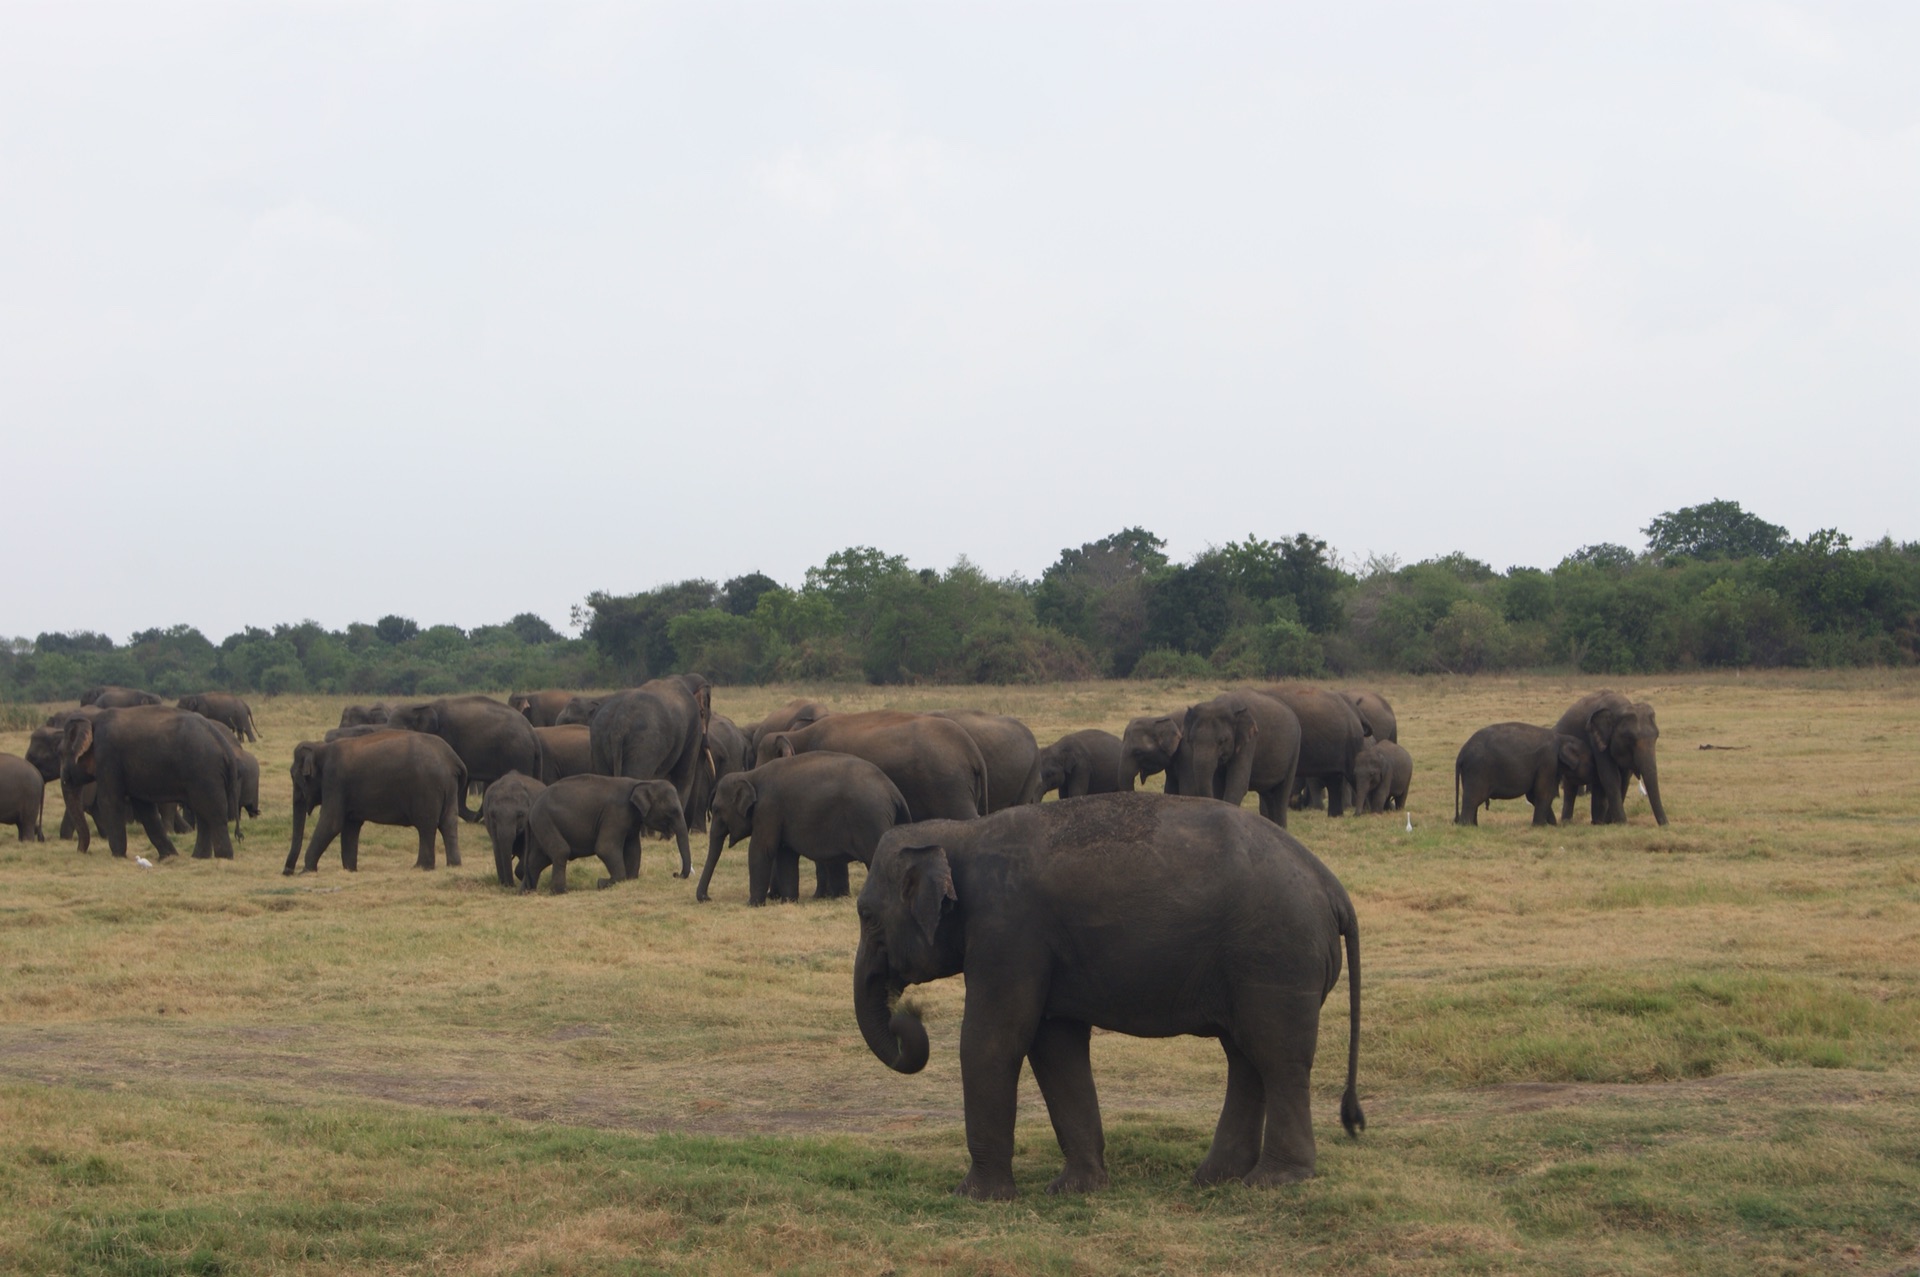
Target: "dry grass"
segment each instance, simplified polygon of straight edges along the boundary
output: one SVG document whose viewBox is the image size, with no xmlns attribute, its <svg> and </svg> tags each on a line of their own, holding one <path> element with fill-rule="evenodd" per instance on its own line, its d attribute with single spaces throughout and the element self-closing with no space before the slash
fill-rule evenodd
<svg viewBox="0 0 1920 1277">
<path fill-rule="evenodd" d="M 1625 686 L 1659 706 L 1668 829 L 1632 800 L 1629 827 L 1531 830 L 1524 802 L 1496 804 L 1477 831 L 1451 827 L 1451 758 L 1472 729 L 1507 717 L 1547 722 L 1593 682 L 1546 679 L 1383 680 L 1418 768 L 1405 819 L 1296 817 L 1294 830 L 1342 876 L 1359 908 L 1366 952 L 1362 1092 L 1373 1125 L 1357 1145 L 1340 1139 L 1334 1115 L 1344 1017 L 1329 1016 L 1320 1073 L 1322 1178 L 1282 1193 L 1186 1187 L 1217 1112 L 1225 1071 L 1214 1043 L 1095 1038 L 1115 1189 L 1061 1202 L 1037 1193 L 1059 1162 L 1036 1090 L 1024 1083 L 1019 1205 L 986 1208 L 943 1196 L 964 1167 L 956 1045 L 962 981 L 921 990 L 935 1052 L 922 1076 L 895 1077 L 868 1055 L 852 1024 L 848 970 L 855 929 L 848 901 L 747 910 L 743 854 L 723 859 L 711 905 L 699 906 L 652 842 L 636 885 L 521 900 L 497 888 L 480 828 L 464 826 L 465 867 L 415 872 L 410 831 L 367 829 L 360 870 L 283 880 L 291 747 L 336 721 L 339 699 L 285 698 L 257 703 L 265 811 L 230 864 L 176 860 L 155 868 L 0 839 L 0 1269 L 97 1272 L 293 1271 L 580 1272 L 733 1269 L 1012 1272 L 1220 1267 L 1248 1271 L 1913 1271 L 1920 1262 L 1920 860 L 1920 677 L 1885 673 L 1664 678 Z M 1042 739 L 1192 702 L 1216 690 L 1202 685 L 1089 684 L 1029 689 L 722 689 L 717 707 L 744 723 L 798 692 L 847 708 L 975 705 L 1023 716 Z"/>
</svg>

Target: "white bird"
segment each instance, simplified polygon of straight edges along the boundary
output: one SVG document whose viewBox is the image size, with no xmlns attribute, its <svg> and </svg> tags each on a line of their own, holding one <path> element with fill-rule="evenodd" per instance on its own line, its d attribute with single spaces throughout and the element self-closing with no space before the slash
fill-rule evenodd
<svg viewBox="0 0 1920 1277">
<path fill-rule="evenodd" d="M 1410 812 L 1406 812 L 1406 832 L 1413 832 L 1413 827 Z"/>
<path fill-rule="evenodd" d="M 153 868 L 152 863 L 143 856 L 135 856 L 136 863 L 141 867 L 146 868 Z"/>
</svg>

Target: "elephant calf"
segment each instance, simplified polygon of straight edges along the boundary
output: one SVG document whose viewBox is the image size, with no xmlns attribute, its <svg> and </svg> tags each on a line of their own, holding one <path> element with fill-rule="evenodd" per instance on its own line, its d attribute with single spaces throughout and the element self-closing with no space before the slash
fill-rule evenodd
<svg viewBox="0 0 1920 1277">
<path fill-rule="evenodd" d="M 688 878 L 691 869 L 689 835 L 677 791 L 670 782 L 598 775 L 579 775 L 556 781 L 535 798 L 529 816 L 531 836 L 522 866 L 521 891 L 534 892 L 542 872 L 552 866 L 552 894 L 565 893 L 568 861 L 576 854 L 595 854 L 607 868 L 609 877 L 600 881 L 601 888 L 622 880 L 637 878 L 641 854 L 640 841 L 643 830 L 672 835 L 677 841 L 682 866 L 674 877 Z"/>
<path fill-rule="evenodd" d="M 1039 762 L 1040 775 L 1036 798 L 1057 790 L 1061 799 L 1120 791 L 1121 739 L 1104 730 L 1089 729 L 1065 735 L 1041 751 Z"/>
<path fill-rule="evenodd" d="M 0 754 L 0 824 L 13 824 L 21 842 L 44 840 L 41 824 L 46 782 L 38 768 L 20 757 L 8 754 Z"/>
<path fill-rule="evenodd" d="M 773 887 L 780 898 L 798 897 L 798 858 L 804 856 L 816 862 L 816 898 L 848 895 L 848 862 L 869 863 L 880 838 L 890 827 L 910 822 L 907 802 L 881 768 L 858 757 L 830 752 L 814 752 L 773 759 L 762 766 L 721 778 L 712 801 L 710 845 L 695 899 L 704 902 L 723 847 L 749 838 L 749 905 L 761 906 Z"/>
<path fill-rule="evenodd" d="M 547 788 L 546 784 L 515 771 L 487 786 L 483 799 L 483 821 L 492 842 L 498 880 L 502 887 L 512 887 L 519 881 L 528 857 L 531 840 L 531 813 L 534 802 Z"/>
<path fill-rule="evenodd" d="M 1578 737 L 1522 722 L 1505 722 L 1478 730 L 1462 747 L 1455 762 L 1455 824 L 1477 825 L 1477 809 L 1492 799 L 1527 798 L 1532 805 L 1534 826 L 1555 826 L 1553 805 L 1562 777 L 1592 777 L 1592 757 L 1584 741 Z"/>
<path fill-rule="evenodd" d="M 1412 757 L 1402 746 L 1391 740 L 1371 738 L 1356 758 L 1355 806 L 1359 812 L 1373 814 L 1404 809 L 1413 769 Z"/>
</svg>

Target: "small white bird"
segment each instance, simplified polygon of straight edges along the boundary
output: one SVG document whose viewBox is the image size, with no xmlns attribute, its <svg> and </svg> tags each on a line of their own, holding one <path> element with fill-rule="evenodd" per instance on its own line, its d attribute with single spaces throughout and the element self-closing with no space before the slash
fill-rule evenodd
<svg viewBox="0 0 1920 1277">
<path fill-rule="evenodd" d="M 153 867 L 152 863 L 143 856 L 136 856 L 135 859 L 137 864 L 141 867 L 149 869 Z"/>
<path fill-rule="evenodd" d="M 1413 832 L 1413 827 L 1410 812 L 1406 812 L 1406 832 Z"/>
</svg>

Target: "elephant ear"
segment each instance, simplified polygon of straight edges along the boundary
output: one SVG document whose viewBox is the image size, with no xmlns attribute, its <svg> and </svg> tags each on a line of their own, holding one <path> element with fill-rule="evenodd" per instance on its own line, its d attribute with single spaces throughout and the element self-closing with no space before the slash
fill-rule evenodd
<svg viewBox="0 0 1920 1277">
<path fill-rule="evenodd" d="M 318 782 L 318 760 L 319 750 L 309 748 L 298 751 L 294 765 L 302 785 L 311 787 Z"/>
<path fill-rule="evenodd" d="M 1157 744 L 1161 744 L 1167 754 L 1171 756 L 1178 750 L 1186 735 L 1182 722 L 1168 715 L 1157 722 L 1153 734 Z"/>
<path fill-rule="evenodd" d="M 678 795 L 671 784 L 663 781 L 647 781 L 635 785 L 630 794 L 629 802 L 639 814 L 644 824 L 657 829 L 663 826 L 671 828 L 682 816 Z"/>
<path fill-rule="evenodd" d="M 1251 710 L 1245 706 L 1235 708 L 1233 717 L 1235 732 L 1236 745 L 1243 748 L 1257 741 L 1259 730 Z"/>
<path fill-rule="evenodd" d="M 1615 710 L 1603 705 L 1592 712 L 1587 719 L 1586 734 L 1590 748 L 1597 754 L 1607 753 L 1610 748 L 1611 739 L 1615 728 Z"/>
<path fill-rule="evenodd" d="M 62 750 L 75 767 L 90 777 L 94 772 L 93 746 L 94 742 L 93 724 L 90 719 L 78 716 L 67 724 Z"/>
<path fill-rule="evenodd" d="M 1585 777 L 1590 770 L 1590 755 L 1586 744 L 1576 737 L 1563 735 L 1558 740 L 1558 755 L 1560 766 L 1564 772 L 1577 777 Z"/>
<path fill-rule="evenodd" d="M 794 755 L 795 750 L 789 735 L 785 733 L 779 733 L 773 737 L 776 757 L 790 757 Z"/>
<path fill-rule="evenodd" d="M 950 901 L 957 903 L 949 862 L 943 846 L 932 845 L 903 847 L 900 854 L 904 868 L 902 894 L 905 905 L 930 944 L 933 940 L 938 924 Z"/>
</svg>

